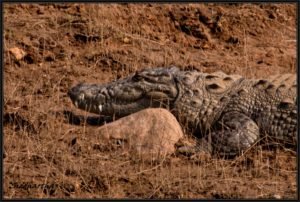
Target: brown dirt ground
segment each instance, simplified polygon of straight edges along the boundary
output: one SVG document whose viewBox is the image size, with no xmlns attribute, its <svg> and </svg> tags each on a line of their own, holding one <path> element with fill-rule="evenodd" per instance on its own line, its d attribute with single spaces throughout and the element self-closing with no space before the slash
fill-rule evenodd
<svg viewBox="0 0 300 202">
<path fill-rule="evenodd" d="M 278 73 L 296 73 L 296 4 L 277 4 L 273 3 L 249 4 L 216 4 L 212 3 L 186 4 L 67 4 L 13 4 L 5 3 L 4 8 L 4 169 L 4 198 L 188 198 L 284 198 L 295 199 L 297 195 L 297 177 L 296 154 L 292 151 L 279 146 L 274 149 L 258 146 L 254 147 L 244 155 L 235 159 L 204 158 L 200 156 L 189 157 L 172 155 L 158 161 L 149 161 L 131 157 L 120 148 L 114 145 L 103 145 L 95 125 L 80 121 L 74 116 L 67 120 L 68 114 L 88 115 L 74 108 L 66 94 L 72 85 L 81 81 L 103 83 L 126 75 L 142 68 L 175 65 L 183 69 L 198 69 L 205 72 L 221 71 L 240 74 L 248 78 Z M 26 55 L 21 59 L 16 59 L 9 50 L 16 47 L 23 50 Z"/>
</svg>

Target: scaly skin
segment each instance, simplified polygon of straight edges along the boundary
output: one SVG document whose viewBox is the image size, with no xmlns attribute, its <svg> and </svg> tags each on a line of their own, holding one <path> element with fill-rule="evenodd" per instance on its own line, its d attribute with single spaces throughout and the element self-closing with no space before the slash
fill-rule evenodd
<svg viewBox="0 0 300 202">
<path fill-rule="evenodd" d="M 221 153 L 227 155 L 235 155 L 249 148 L 260 138 L 260 134 L 267 134 L 277 139 L 293 145 L 297 145 L 297 112 L 296 95 L 297 87 L 295 74 L 286 74 L 273 76 L 268 79 L 246 79 L 238 75 L 228 75 L 222 72 L 210 73 L 204 73 L 197 71 L 182 71 L 175 67 L 170 68 L 162 68 L 146 69 L 122 79 L 106 84 L 79 84 L 71 89 L 68 93 L 73 103 L 79 108 L 93 113 L 118 117 L 122 117 L 150 107 L 163 107 L 169 109 L 174 114 L 181 125 L 185 128 L 189 128 L 200 133 L 203 141 L 209 146 L 204 146 L 208 151 Z"/>
</svg>

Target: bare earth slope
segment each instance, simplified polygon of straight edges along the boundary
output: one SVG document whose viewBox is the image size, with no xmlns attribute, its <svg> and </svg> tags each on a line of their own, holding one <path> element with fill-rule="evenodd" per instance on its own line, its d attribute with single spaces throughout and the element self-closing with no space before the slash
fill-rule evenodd
<svg viewBox="0 0 300 202">
<path fill-rule="evenodd" d="M 142 68 L 175 65 L 183 69 L 198 69 L 204 72 L 223 71 L 227 73 L 240 74 L 248 78 L 285 73 L 296 73 L 296 4 L 213 4 L 209 3 L 195 4 L 46 4 L 4 4 L 4 154 L 3 158 L 4 172 L 4 198 L 210 198 L 286 198 L 295 199 L 297 195 L 296 172 L 296 152 L 271 143 L 254 147 L 244 155 L 235 159 L 218 159 L 200 155 L 188 157 L 174 154 L 160 160 L 152 161 L 132 157 L 117 144 L 103 144 L 98 129 L 97 117 L 74 108 L 66 93 L 72 85 L 81 82 L 92 82 L 103 83 L 119 78 Z"/>
</svg>

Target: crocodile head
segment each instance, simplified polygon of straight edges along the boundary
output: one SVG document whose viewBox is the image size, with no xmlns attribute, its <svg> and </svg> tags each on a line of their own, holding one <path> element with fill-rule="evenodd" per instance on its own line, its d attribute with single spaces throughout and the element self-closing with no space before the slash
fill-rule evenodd
<svg viewBox="0 0 300 202">
<path fill-rule="evenodd" d="M 178 91 L 176 79 L 176 73 L 180 71 L 177 67 L 173 67 L 171 68 L 165 68 L 145 69 L 130 76 L 107 84 L 90 84 L 82 83 L 75 86 L 69 90 L 68 94 L 74 105 L 80 109 L 90 112 L 108 116 L 115 115 L 119 117 L 125 116 L 149 107 L 162 107 L 167 108 L 171 107 L 178 94 Z"/>
</svg>

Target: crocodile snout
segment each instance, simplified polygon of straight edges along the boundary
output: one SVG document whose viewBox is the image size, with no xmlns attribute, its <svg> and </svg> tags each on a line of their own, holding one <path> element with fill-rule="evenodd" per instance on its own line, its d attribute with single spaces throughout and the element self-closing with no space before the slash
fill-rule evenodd
<svg viewBox="0 0 300 202">
<path fill-rule="evenodd" d="M 84 91 L 83 93 L 82 89 L 84 86 L 85 85 L 81 83 L 71 88 L 67 93 L 70 98 L 75 105 L 78 106 L 78 102 L 84 101 L 85 97 L 86 97 Z"/>
<path fill-rule="evenodd" d="M 72 100 L 76 99 L 75 98 L 75 95 L 73 91 L 73 88 L 71 89 L 67 92 L 67 94 L 71 99 Z"/>
<path fill-rule="evenodd" d="M 70 89 L 67 93 L 70 98 L 72 101 L 76 100 L 76 97 L 77 95 L 74 90 L 74 87 Z"/>
</svg>

